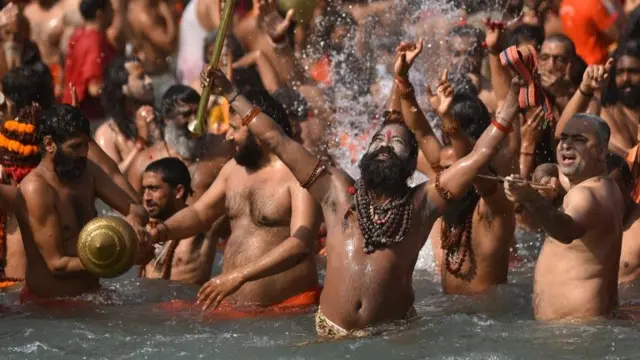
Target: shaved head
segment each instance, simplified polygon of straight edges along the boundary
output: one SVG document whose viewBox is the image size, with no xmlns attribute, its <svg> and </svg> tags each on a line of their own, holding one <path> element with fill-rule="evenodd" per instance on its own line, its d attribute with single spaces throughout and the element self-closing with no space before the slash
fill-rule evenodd
<svg viewBox="0 0 640 360">
<path fill-rule="evenodd" d="M 580 122 L 585 123 L 591 125 L 595 131 L 596 137 L 598 141 L 599 145 L 608 146 L 609 140 L 610 140 L 611 132 L 609 125 L 600 117 L 596 115 L 585 113 L 578 113 L 573 116 L 565 126 L 571 123 Z"/>
</svg>

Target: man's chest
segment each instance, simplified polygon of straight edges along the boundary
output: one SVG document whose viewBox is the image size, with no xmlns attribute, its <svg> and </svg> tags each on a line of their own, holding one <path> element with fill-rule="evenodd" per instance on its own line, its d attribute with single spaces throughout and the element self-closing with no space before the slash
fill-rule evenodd
<svg viewBox="0 0 640 360">
<path fill-rule="evenodd" d="M 249 216 L 255 223 L 272 224 L 283 222 L 289 223 L 292 209 L 291 198 L 289 188 L 278 176 L 271 176 L 267 173 L 259 174 L 232 176 L 227 180 L 226 199 L 225 205 L 229 218 L 232 219 L 245 216 Z"/>
</svg>

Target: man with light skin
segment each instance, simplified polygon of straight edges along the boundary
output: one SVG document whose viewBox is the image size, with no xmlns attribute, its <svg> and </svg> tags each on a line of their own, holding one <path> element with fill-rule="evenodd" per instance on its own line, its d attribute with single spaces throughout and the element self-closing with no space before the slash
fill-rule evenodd
<svg viewBox="0 0 640 360">
<path fill-rule="evenodd" d="M 235 308 L 254 307 L 266 308 L 286 305 L 307 306 L 316 305 L 320 292 L 316 267 L 314 247 L 319 228 L 320 216 L 319 209 L 310 194 L 300 186 L 289 169 L 242 125 L 238 113 L 231 111 L 230 128 L 226 133 L 227 140 L 236 145 L 236 155 L 223 168 L 209 189 L 192 205 L 180 211 L 150 231 L 160 241 L 186 238 L 207 230 L 217 219 L 225 215 L 229 218 L 231 225 L 231 235 L 225 247 L 222 274 L 208 281 L 201 289 L 198 296 L 198 303 L 203 309 L 216 308 L 226 299 L 222 311 L 230 306 Z M 248 90 L 243 95 L 263 105 L 264 110 L 274 116 L 291 136 L 291 126 L 285 111 L 265 90 Z"/>
<path fill-rule="evenodd" d="M 235 111 L 243 116 L 243 121 L 256 138 L 288 167 L 301 185 L 308 190 L 322 208 L 328 232 L 327 243 L 327 269 L 325 285 L 316 317 L 316 330 L 322 338 L 371 335 L 371 327 L 414 317 L 412 276 L 418 255 L 435 220 L 440 217 L 450 201 L 461 197 L 469 190 L 478 172 L 487 165 L 510 130 L 518 108 L 517 99 L 520 88 L 519 82 L 514 85 L 504 106 L 498 113 L 497 118 L 476 143 L 473 151 L 444 171 L 434 181 L 409 188 L 406 182 L 416 169 L 419 142 L 404 122 L 389 118 L 374 135 L 367 151 L 360 163 L 362 178 L 356 182 L 342 170 L 326 166 L 300 144 L 290 139 L 270 116 L 256 111 L 258 107 L 241 95 L 220 71 L 211 72 L 214 93 L 226 97 Z M 405 103 L 413 89 L 408 79 L 408 70 L 422 50 L 423 42 L 416 44 L 404 44 L 399 47 L 399 55 L 396 63 L 398 78 L 396 85 Z M 424 135 L 433 136 L 432 131 L 426 127 Z M 418 104 L 410 103 L 419 112 Z"/>
<path fill-rule="evenodd" d="M 546 321 L 584 320 L 601 317 L 610 317 L 617 304 L 618 268 L 621 248 L 623 224 L 624 198 L 616 182 L 608 177 L 607 158 L 610 129 L 602 119 L 594 115 L 580 113 L 575 115 L 564 125 L 556 151 L 558 162 L 557 170 L 569 181 L 569 189 L 563 200 L 562 208 L 558 209 L 551 200 L 536 191 L 517 174 L 506 178 L 505 189 L 509 199 L 524 205 L 547 234 L 535 268 L 534 281 L 533 310 L 536 319 Z M 559 174 L 551 174 L 541 179 L 541 183 L 560 189 Z"/>
</svg>

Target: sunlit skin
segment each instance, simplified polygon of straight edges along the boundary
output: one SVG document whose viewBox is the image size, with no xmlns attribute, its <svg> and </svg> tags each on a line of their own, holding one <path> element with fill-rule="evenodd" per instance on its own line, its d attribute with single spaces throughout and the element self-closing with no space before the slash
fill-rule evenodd
<svg viewBox="0 0 640 360">
<path fill-rule="evenodd" d="M 527 185 L 507 183 L 507 195 L 527 207 L 535 219 L 547 233 L 534 273 L 534 291 L 533 308 L 536 319 L 546 321 L 586 319 L 610 316 L 617 305 L 618 268 L 622 235 L 622 212 L 624 201 L 618 185 L 608 177 L 606 162 L 607 146 L 599 142 L 594 125 L 579 119 L 572 119 L 564 126 L 557 149 L 558 169 L 569 181 L 569 191 L 564 197 L 562 209 L 557 210 L 550 201 L 544 199 Z M 542 180 L 549 184 L 550 177 Z M 556 177 L 555 184 L 560 183 Z"/>
<path fill-rule="evenodd" d="M 201 285 L 209 279 L 212 269 L 216 249 L 215 242 L 201 234 L 180 240 L 172 258 L 170 271 L 168 280 L 177 281 L 194 284 Z M 151 221 L 160 222 L 171 216 L 186 206 L 185 200 L 186 196 L 185 189 L 182 185 L 178 185 L 174 188 L 164 181 L 161 174 L 150 172 L 145 172 L 142 179 L 143 193 L 143 204 L 149 213 Z M 145 268 L 145 278 L 160 278 L 162 274 L 162 264 L 152 260 Z M 172 242 L 167 242 L 164 247 L 172 246 Z"/>
<path fill-rule="evenodd" d="M 75 296 L 83 293 L 97 290 L 100 286 L 98 277 L 89 273 L 82 264 L 77 256 L 77 236 L 84 225 L 96 216 L 95 199 L 99 198 L 122 214 L 134 217 L 133 211 L 136 206 L 125 192 L 118 187 L 102 169 L 91 161 L 87 161 L 86 168 L 76 180 L 62 180 L 55 172 L 54 157 L 57 152 L 61 152 L 70 159 L 86 159 L 89 148 L 89 135 L 77 135 L 60 144 L 56 144 L 50 137 L 45 137 L 44 142 L 45 153 L 41 162 L 21 183 L 20 192 L 24 200 L 24 207 L 17 213 L 27 258 L 26 286 L 32 294 L 41 297 Z"/>
</svg>

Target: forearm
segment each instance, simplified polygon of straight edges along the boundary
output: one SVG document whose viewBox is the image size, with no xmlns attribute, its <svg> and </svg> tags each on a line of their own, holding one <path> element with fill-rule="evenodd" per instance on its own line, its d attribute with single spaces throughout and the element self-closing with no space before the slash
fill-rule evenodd
<svg viewBox="0 0 640 360">
<path fill-rule="evenodd" d="M 87 270 L 82 263 L 78 257 L 61 257 L 49 263 L 49 267 L 54 276 L 63 276 L 72 275 L 76 274 L 80 272 L 86 272 Z"/>
<path fill-rule="evenodd" d="M 529 179 L 532 174 L 534 170 L 535 162 L 535 153 L 536 145 L 528 143 L 523 143 L 520 150 L 519 160 L 520 168 L 520 175 L 525 179 Z"/>
<path fill-rule="evenodd" d="M 536 193 L 530 199 L 526 200 L 523 204 L 530 212 L 536 222 L 541 226 L 548 236 L 564 244 L 569 244 L 583 235 L 576 227 L 575 222 L 572 217 L 566 214 L 553 205 L 553 203 Z"/>
<path fill-rule="evenodd" d="M 210 219 L 202 218 L 192 205 L 183 209 L 164 222 L 167 229 L 167 233 L 166 240 L 182 240 L 196 235 L 202 233 L 206 233 L 218 216 L 214 215 L 215 219 Z"/>
<path fill-rule="evenodd" d="M 244 267 L 240 270 L 240 274 L 244 282 L 255 281 L 273 275 L 281 273 L 292 268 L 306 258 L 310 253 L 310 248 L 305 245 L 304 241 L 294 237 L 290 237 L 275 248 L 265 254 L 260 258 Z"/>
<path fill-rule="evenodd" d="M 14 213 L 18 210 L 17 195 L 17 188 L 13 187 L 14 186 L 4 184 L 0 184 L 0 211 L 7 213 Z"/>
<path fill-rule="evenodd" d="M 442 123 L 442 127 L 445 134 L 449 139 L 456 155 L 459 159 L 465 156 L 472 150 L 473 146 L 469 138 L 464 132 L 454 117 L 449 113 L 440 116 Z M 450 131 L 444 131 L 448 129 Z"/>
<path fill-rule="evenodd" d="M 440 152 L 442 147 L 439 141 L 433 132 L 431 127 L 427 119 L 416 100 L 415 96 L 412 92 L 410 95 L 400 99 L 400 103 L 402 112 L 402 116 L 405 122 L 411 129 L 414 132 L 420 148 L 429 164 L 432 166 L 438 166 L 440 159 Z"/>
<path fill-rule="evenodd" d="M 502 66 L 499 55 L 489 54 L 489 62 L 491 74 L 491 82 L 498 105 L 503 102 L 506 98 L 509 92 L 511 80 L 511 76 L 506 68 Z"/>
</svg>

